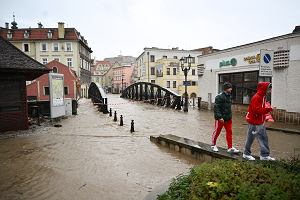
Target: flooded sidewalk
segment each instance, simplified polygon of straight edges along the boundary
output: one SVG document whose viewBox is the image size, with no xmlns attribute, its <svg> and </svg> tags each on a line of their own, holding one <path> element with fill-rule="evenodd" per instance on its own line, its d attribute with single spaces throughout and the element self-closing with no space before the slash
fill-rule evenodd
<svg viewBox="0 0 300 200">
<path fill-rule="evenodd" d="M 171 134 L 203 142 L 210 143 L 210 136 L 213 129 L 213 113 L 208 111 L 201 111 L 191 109 L 186 113 L 165 108 L 119 98 L 119 95 L 109 95 L 108 99 L 109 107 L 118 114 L 118 122 L 113 122 L 113 118 L 98 112 L 89 99 L 81 99 L 79 104 L 78 115 L 63 119 L 60 123 L 63 127 L 57 128 L 49 123 L 44 123 L 41 127 L 36 126 L 27 131 L 9 132 L 10 137 L 1 137 L 0 142 L 0 199 L 117 199 L 142 199 L 155 188 L 182 173 L 188 172 L 190 168 L 200 162 L 151 143 L 149 139 L 150 135 Z M 278 158 L 288 158 L 294 155 L 300 145 L 300 135 L 290 134 L 274 131 L 268 131 L 272 155 Z M 245 141 L 247 124 L 242 117 L 234 116 L 233 120 L 233 140 L 241 150 Z M 217 144 L 226 148 L 225 134 L 221 133 Z M 136 132 L 130 134 L 130 123 L 134 119 Z M 121 113 L 124 118 L 124 126 L 118 126 Z M 258 143 L 254 142 L 253 151 L 258 154 Z"/>
</svg>

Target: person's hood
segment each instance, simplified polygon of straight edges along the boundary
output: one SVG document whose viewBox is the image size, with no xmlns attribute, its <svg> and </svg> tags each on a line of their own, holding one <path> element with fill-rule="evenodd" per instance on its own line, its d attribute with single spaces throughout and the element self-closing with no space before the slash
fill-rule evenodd
<svg viewBox="0 0 300 200">
<path fill-rule="evenodd" d="M 266 95 L 268 88 L 268 86 L 272 83 L 268 82 L 259 82 L 257 86 L 257 93 L 261 95 Z"/>
</svg>

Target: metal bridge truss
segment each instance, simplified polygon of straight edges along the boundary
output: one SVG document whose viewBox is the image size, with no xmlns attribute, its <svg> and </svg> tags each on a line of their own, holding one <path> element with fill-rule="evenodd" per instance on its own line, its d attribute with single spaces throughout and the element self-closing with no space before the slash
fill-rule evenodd
<svg viewBox="0 0 300 200">
<path fill-rule="evenodd" d="M 181 110 L 181 96 L 168 89 L 152 83 L 146 82 L 137 82 L 127 87 L 122 93 L 121 98 L 125 98 L 140 101 L 150 102 L 149 103 L 172 108 L 172 109 Z"/>
<path fill-rule="evenodd" d="M 104 113 L 104 114 L 108 113 L 108 107 L 107 96 L 103 89 L 99 84 L 92 82 L 89 87 L 88 94 L 88 98 L 90 98 L 92 100 L 93 104 L 98 106 L 98 109 L 99 111 Z"/>
</svg>

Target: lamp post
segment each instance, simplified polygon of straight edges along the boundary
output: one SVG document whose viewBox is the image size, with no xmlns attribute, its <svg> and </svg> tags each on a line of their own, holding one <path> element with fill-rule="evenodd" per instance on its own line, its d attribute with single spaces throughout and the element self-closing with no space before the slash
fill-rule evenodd
<svg viewBox="0 0 300 200">
<path fill-rule="evenodd" d="M 149 52 L 147 52 L 147 54 L 148 60 L 147 58 L 148 64 L 148 82 L 150 82 L 150 62 L 149 64 L 150 59 Z"/>
<path fill-rule="evenodd" d="M 124 77 L 123 79 L 124 75 L 122 70 L 122 77 L 121 82 L 122 80 L 121 85 L 121 90 L 123 93 L 123 85 Z"/>
<path fill-rule="evenodd" d="M 188 85 L 187 78 L 188 71 L 190 70 L 192 61 L 192 57 L 189 55 L 188 57 L 184 58 L 182 56 L 181 60 L 180 58 L 181 68 L 184 73 L 185 79 L 184 83 L 185 87 L 185 95 L 184 93 L 185 97 L 184 108 L 184 112 L 188 112 L 188 100 L 187 85 Z M 185 60 L 188 64 L 188 66 L 184 66 Z"/>
</svg>

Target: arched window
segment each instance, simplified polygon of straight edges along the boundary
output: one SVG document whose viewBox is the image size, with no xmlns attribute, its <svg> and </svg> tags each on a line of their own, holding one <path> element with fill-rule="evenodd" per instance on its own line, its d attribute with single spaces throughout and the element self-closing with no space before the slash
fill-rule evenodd
<svg viewBox="0 0 300 200">
<path fill-rule="evenodd" d="M 57 67 L 53 67 L 52 69 L 53 73 L 58 73 L 58 68 Z"/>
</svg>

